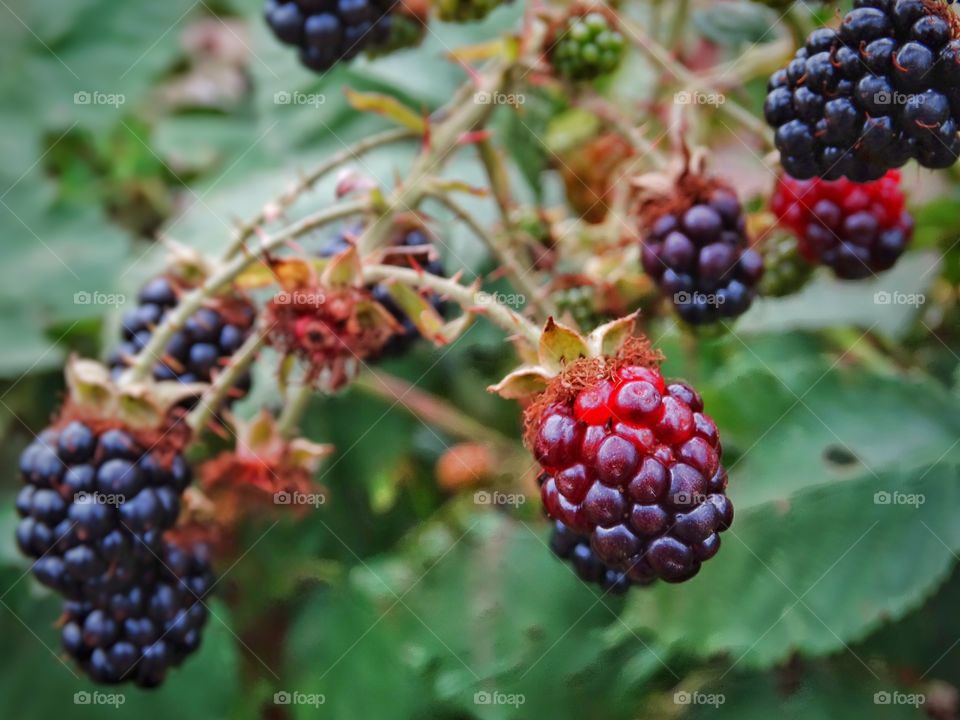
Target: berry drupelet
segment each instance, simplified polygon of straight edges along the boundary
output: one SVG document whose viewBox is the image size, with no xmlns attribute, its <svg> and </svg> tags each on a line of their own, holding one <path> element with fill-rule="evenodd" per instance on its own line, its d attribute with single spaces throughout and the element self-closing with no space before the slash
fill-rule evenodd
<svg viewBox="0 0 960 720">
<path fill-rule="evenodd" d="M 540 409 L 532 436 L 534 453 L 546 476 L 540 490 L 548 516 L 563 523 L 572 532 L 586 537 L 599 563 L 623 573 L 635 583 L 646 584 L 658 579 L 678 583 L 693 577 L 719 549 L 719 534 L 731 525 L 734 508 L 725 494 L 727 475 L 721 464 L 722 451 L 716 425 L 703 411 L 703 401 L 691 387 L 679 382 L 666 383 L 657 368 L 626 364 L 615 371 L 610 379 L 586 384 L 571 401 L 550 403 Z"/>
<path fill-rule="evenodd" d="M 176 666 L 199 648 L 208 613 L 204 603 L 215 582 L 206 548 L 198 545 L 186 551 L 166 541 L 156 556 L 140 563 L 137 574 L 123 587 L 109 594 L 92 595 L 65 603 L 61 638 L 64 651 L 96 682 L 110 684 L 132 682 L 144 687 L 156 687 L 164 681 L 167 671 Z"/>
<path fill-rule="evenodd" d="M 299 48 L 301 63 L 314 72 L 325 72 L 341 61 L 352 59 L 365 49 L 375 49 L 389 44 L 394 10 L 401 4 L 396 0 L 267 0 L 264 13 L 267 23 L 280 42 Z"/>
<path fill-rule="evenodd" d="M 821 28 L 812 33 L 787 67 L 776 72 L 770 80 L 765 107 L 766 120 L 775 130 L 775 140 L 785 172 L 798 179 L 818 177 L 830 180 L 845 177 L 857 182 L 875 180 L 913 158 L 927 168 L 947 168 L 960 156 L 960 41 L 957 37 L 958 21 L 946 4 L 932 0 L 856 0 L 852 11 L 844 16 L 839 29 Z"/>
<path fill-rule="evenodd" d="M 890 171 L 881 179 L 863 184 L 853 183 L 846 179 L 831 181 L 817 179 L 800 181 L 786 176 L 781 177 L 771 199 L 771 208 L 781 223 L 795 233 L 800 254 L 808 263 L 827 265 L 839 277 L 845 279 L 861 279 L 892 268 L 912 237 L 913 221 L 906 209 L 898 171 Z"/>
<path fill-rule="evenodd" d="M 180 495 L 192 478 L 189 467 L 179 453 L 161 457 L 160 450 L 150 450 L 132 434 L 116 428 L 99 431 L 78 419 L 45 431 L 20 455 L 20 471 L 25 484 L 15 503 L 21 519 L 15 536 L 22 553 L 35 560 L 33 572 L 39 581 L 70 599 L 82 598 L 98 592 L 108 592 L 125 584 L 135 574 L 137 561 L 160 551 L 163 532 L 173 526 L 180 512 Z"/>
<path fill-rule="evenodd" d="M 619 67 L 625 53 L 626 45 L 625 39 L 616 27 L 614 19 L 601 12 L 590 12 L 585 14 L 570 16 L 556 31 L 555 38 L 550 44 L 550 61 L 558 74 L 570 80 L 581 81 L 592 80 L 611 73 Z"/>
<path fill-rule="evenodd" d="M 590 546 L 589 538 L 573 531 L 559 520 L 554 522 L 550 540 L 550 547 L 556 556 L 570 563 L 577 576 L 585 582 L 599 585 L 606 592 L 618 595 L 626 593 L 631 584 L 637 584 L 623 572 L 609 567 L 600 561 Z"/>
<path fill-rule="evenodd" d="M 217 372 L 240 347 L 250 335 L 255 317 L 255 309 L 247 300 L 237 298 L 215 300 L 210 306 L 199 309 L 172 338 L 164 355 L 153 368 L 153 378 L 158 381 L 177 380 L 185 384 L 210 382 Z M 122 342 L 108 358 L 114 377 L 118 377 L 132 360 L 148 343 L 154 329 L 177 304 L 182 289 L 176 281 L 165 276 L 158 276 L 147 283 L 138 294 L 138 305 L 125 313 L 122 320 Z M 250 389 L 250 375 L 244 375 L 232 394 L 232 400 L 242 396 Z"/>
<path fill-rule="evenodd" d="M 663 294 L 670 297 L 680 317 L 690 325 L 712 324 L 722 318 L 732 318 L 742 314 L 750 307 L 764 268 L 762 255 L 747 247 L 746 220 L 736 194 L 721 185 L 697 192 L 678 208 L 653 215 L 647 223 L 648 233 L 642 249 L 643 268 L 658 284 Z"/>
</svg>

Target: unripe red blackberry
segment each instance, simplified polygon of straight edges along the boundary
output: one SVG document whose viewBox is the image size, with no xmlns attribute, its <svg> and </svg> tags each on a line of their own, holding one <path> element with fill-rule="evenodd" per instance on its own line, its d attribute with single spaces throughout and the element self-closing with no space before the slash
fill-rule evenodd
<svg viewBox="0 0 960 720">
<path fill-rule="evenodd" d="M 847 177 L 857 182 L 875 180 L 914 157 L 924 167 L 943 168 L 951 166 L 960 154 L 960 23 L 946 4 L 935 0 L 856 0 L 852 11 L 844 16 L 838 29 L 821 28 L 813 32 L 788 66 L 772 75 L 765 107 L 766 120 L 776 130 L 775 140 L 785 172 L 798 179 Z"/>
<path fill-rule="evenodd" d="M 657 368 L 623 364 L 610 379 L 587 384 L 572 400 L 543 406 L 534 421 L 533 450 L 546 475 L 540 490 L 547 514 L 588 539 L 600 563 L 625 573 L 634 582 L 647 583 L 659 578 L 672 583 L 688 580 L 719 550 L 719 533 L 730 527 L 734 509 L 725 494 L 727 475 L 721 464 L 722 450 L 716 425 L 703 411 L 703 402 L 694 390 L 681 382 L 666 383 Z"/>
<path fill-rule="evenodd" d="M 392 15 L 400 4 L 397 0 L 267 0 L 264 12 L 267 23 L 280 42 L 299 48 L 301 63 L 314 72 L 325 72 L 341 61 L 353 59 L 363 50 L 386 46 L 391 39 Z"/>
<path fill-rule="evenodd" d="M 664 295 L 670 298 L 681 318 L 691 325 L 711 324 L 725 318 L 737 317 L 750 308 L 764 269 L 763 257 L 748 246 L 745 217 L 735 193 L 726 187 L 710 182 L 704 184 L 689 177 L 689 185 L 678 184 L 678 196 L 668 209 L 654 209 L 646 214 L 643 222 L 647 231 L 642 250 L 642 263 L 645 271 L 656 281 Z"/>
<path fill-rule="evenodd" d="M 830 266 L 838 277 L 846 279 L 861 279 L 891 269 L 912 238 L 914 223 L 906 208 L 898 171 L 890 171 L 881 179 L 860 185 L 845 179 L 828 181 L 817 178 L 803 181 L 786 176 L 781 177 L 771 198 L 771 208 L 781 223 L 796 234 L 799 252 L 808 263 Z"/>
</svg>

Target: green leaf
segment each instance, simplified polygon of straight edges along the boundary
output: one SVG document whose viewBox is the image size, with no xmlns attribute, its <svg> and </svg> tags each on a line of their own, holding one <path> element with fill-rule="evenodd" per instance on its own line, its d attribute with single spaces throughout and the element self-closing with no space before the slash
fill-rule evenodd
<svg viewBox="0 0 960 720">
<path fill-rule="evenodd" d="M 634 596 L 624 619 L 627 626 L 639 632 L 653 632 L 660 641 L 702 657 L 725 652 L 732 666 L 746 668 L 770 666 L 796 652 L 810 656 L 835 652 L 870 633 L 887 620 L 901 617 L 919 604 L 949 574 L 960 546 L 960 526 L 955 521 L 955 509 L 960 501 L 960 468 L 948 465 L 937 465 L 905 472 L 893 470 L 877 475 L 869 473 L 847 482 L 818 486 L 795 494 L 787 501 L 758 504 L 739 514 L 723 539 L 723 548 L 693 580 L 681 587 L 664 585 Z M 614 626 L 614 634 L 624 639 L 628 633 Z"/>
</svg>

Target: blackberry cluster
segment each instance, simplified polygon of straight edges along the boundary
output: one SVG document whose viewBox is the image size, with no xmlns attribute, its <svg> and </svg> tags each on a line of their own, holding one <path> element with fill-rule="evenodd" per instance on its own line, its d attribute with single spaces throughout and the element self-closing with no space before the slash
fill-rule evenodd
<svg viewBox="0 0 960 720">
<path fill-rule="evenodd" d="M 764 242 L 763 253 L 766 270 L 760 284 L 760 292 L 765 297 L 784 297 L 800 291 L 813 276 L 814 267 L 800 254 L 796 238 L 792 236 L 781 236 L 779 237 L 770 237 Z"/>
<path fill-rule="evenodd" d="M 61 633 L 63 648 L 95 682 L 112 684 L 130 681 L 144 687 L 155 687 L 161 685 L 169 669 L 177 666 L 200 647 L 203 629 L 208 614 L 203 602 L 215 583 L 206 549 L 199 545 L 188 552 L 171 543 L 165 543 L 162 556 L 142 565 L 135 580 L 108 597 L 94 597 L 80 601 L 67 601 L 64 608 L 65 621 Z"/>
<path fill-rule="evenodd" d="M 665 213 L 651 223 L 649 236 L 642 249 L 643 268 L 658 284 L 662 292 L 670 297 L 680 317 L 689 324 L 698 325 L 713 323 L 720 319 L 739 316 L 750 307 L 764 270 L 763 258 L 757 251 L 748 248 L 744 217 L 740 203 L 732 191 L 720 187 L 712 189 L 707 196 L 681 213 Z"/>
<path fill-rule="evenodd" d="M 623 36 L 607 16 L 598 12 L 591 12 L 587 14 L 569 17 L 559 30 L 550 50 L 550 61 L 560 75 L 571 80 L 583 81 L 592 80 L 612 72 L 618 68 L 625 54 L 626 44 Z"/>
<path fill-rule="evenodd" d="M 374 49 L 385 46 L 390 42 L 393 19 L 392 14 L 399 0 L 267 0 L 264 13 L 268 24 L 279 41 L 299 48 L 301 64 L 316 72 L 325 72 L 339 62 L 352 59 L 365 49 Z"/>
<path fill-rule="evenodd" d="M 239 300 L 199 309 L 172 338 L 162 359 L 153 368 L 153 378 L 158 381 L 178 380 L 183 383 L 210 382 L 218 369 L 237 351 L 251 333 L 256 311 L 248 302 Z M 120 375 L 134 356 L 146 346 L 156 326 L 178 302 L 179 287 L 166 276 L 159 276 L 148 282 L 138 294 L 138 305 L 125 313 L 122 320 L 122 342 L 109 356 L 108 361 L 115 377 Z M 248 373 L 242 376 L 235 389 L 234 399 L 246 394 L 250 389 L 251 379 Z"/>
<path fill-rule="evenodd" d="M 960 39 L 955 38 L 956 19 L 946 5 L 932 0 L 856 0 L 854 9 L 845 15 L 838 30 L 823 27 L 813 32 L 788 66 L 772 75 L 765 105 L 766 120 L 776 130 L 775 140 L 785 172 L 798 179 L 847 177 L 856 182 L 875 180 L 913 158 L 927 168 L 951 167 L 960 153 Z"/>
<path fill-rule="evenodd" d="M 397 357 L 405 354 L 420 337 L 420 333 L 413 322 L 396 304 L 386 287 L 380 284 L 374 284 L 371 289 L 375 301 L 385 307 L 403 327 L 403 332 L 393 335 L 384 347 L 381 354 L 385 357 Z M 321 257 L 332 257 L 348 249 L 351 244 L 348 236 L 356 236 L 362 233 L 362 227 L 352 226 L 337 235 L 331 243 L 321 250 Z M 445 275 L 443 264 L 440 259 L 430 252 L 426 252 L 422 255 L 406 256 L 426 273 L 441 276 Z M 413 229 L 404 233 L 394 247 L 432 247 L 433 243 L 424 230 Z M 430 303 L 441 316 L 445 310 L 445 303 L 435 294 L 430 294 Z"/>
<path fill-rule="evenodd" d="M 846 179 L 828 181 L 817 178 L 803 181 L 784 176 L 780 178 L 771 200 L 771 207 L 781 223 L 796 233 L 799 253 L 808 263 L 827 265 L 839 277 L 845 279 L 862 279 L 891 268 L 903 252 L 912 237 L 913 219 L 905 208 L 905 198 L 900 185 L 899 171 L 890 171 L 881 179 L 863 184 L 854 183 Z"/>
<path fill-rule="evenodd" d="M 612 380 L 604 380 L 582 389 L 573 401 L 548 405 L 538 419 L 533 451 L 546 476 L 540 490 L 547 514 L 577 534 L 587 537 L 598 562 L 623 573 L 633 582 L 646 584 L 658 579 L 679 583 L 696 575 L 702 563 L 717 554 L 720 544 L 719 533 L 730 527 L 734 509 L 725 494 L 727 475 L 721 464 L 722 451 L 716 425 L 703 411 L 702 399 L 691 387 L 679 382 L 666 383 L 657 369 L 628 365 L 619 369 Z"/>
<path fill-rule="evenodd" d="M 633 582 L 624 572 L 612 569 L 599 560 L 591 548 L 588 537 L 575 532 L 559 521 L 554 521 L 549 546 L 556 556 L 570 563 L 578 577 L 585 582 L 599 585 L 605 592 L 618 595 L 626 593 Z"/>
<path fill-rule="evenodd" d="M 135 673 L 109 671 L 131 655 L 123 638 L 146 647 L 149 633 L 128 632 L 124 623 L 136 613 L 168 601 L 163 588 L 164 568 L 186 567 L 183 577 L 199 574 L 197 563 L 182 561 L 182 554 L 163 541 L 163 533 L 173 527 L 179 515 L 181 494 L 191 480 L 190 468 L 179 453 L 163 458 L 158 451 L 145 448 L 131 433 L 115 428 L 99 431 L 76 419 L 59 428 L 46 429 L 20 456 L 20 472 L 25 484 L 15 501 L 20 520 L 16 533 L 17 544 L 25 555 L 35 560 L 32 570 L 36 579 L 65 597 L 67 611 L 75 623 L 64 628 L 64 644 L 96 680 L 113 681 L 131 679 L 144 684 L 155 684 L 163 677 L 158 665 L 146 665 Z M 193 611 L 188 624 L 197 634 L 181 641 L 171 637 L 170 657 L 185 657 L 199 642 L 202 611 Z M 156 619 L 150 627 L 156 641 L 169 629 Z"/>
</svg>

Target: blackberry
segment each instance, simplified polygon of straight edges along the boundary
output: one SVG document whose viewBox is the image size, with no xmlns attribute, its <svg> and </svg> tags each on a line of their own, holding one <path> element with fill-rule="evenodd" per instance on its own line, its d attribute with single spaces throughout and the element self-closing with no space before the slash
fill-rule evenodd
<svg viewBox="0 0 960 720">
<path fill-rule="evenodd" d="M 599 585 L 606 592 L 617 595 L 626 593 L 633 581 L 623 572 L 609 567 L 599 560 L 590 546 L 588 537 L 574 532 L 559 520 L 554 522 L 550 540 L 550 547 L 556 556 L 570 563 L 578 577 L 585 582 Z"/>
<path fill-rule="evenodd" d="M 786 176 L 781 177 L 771 199 L 771 207 L 781 223 L 796 235 L 799 253 L 808 263 L 827 265 L 839 277 L 845 279 L 861 279 L 889 269 L 893 266 L 912 238 L 914 220 L 905 209 L 905 198 L 900 185 L 900 172 L 891 170 L 882 179 L 859 185 L 846 179 L 831 181 L 816 179 L 800 181 Z"/>
<path fill-rule="evenodd" d="M 25 485 L 18 496 L 16 506 L 21 519 L 15 535 L 21 552 L 36 560 L 32 570 L 39 581 L 73 600 L 97 591 L 108 591 L 123 584 L 134 571 L 137 557 L 159 552 L 161 533 L 175 525 L 180 509 L 180 495 L 192 478 L 183 456 L 161 457 L 159 449 L 152 449 L 125 430 L 114 428 L 99 432 L 85 422 L 74 420 L 44 432 L 20 456 L 20 471 Z"/>
<path fill-rule="evenodd" d="M 199 648 L 208 612 L 203 604 L 215 581 L 206 548 L 200 545 L 186 551 L 167 541 L 157 555 L 141 563 L 129 582 L 109 593 L 87 595 L 78 601 L 69 601 L 64 604 L 64 624 L 61 631 L 62 645 L 67 654 L 96 682 L 111 684 L 130 682 L 146 687 L 156 687 L 162 683 L 168 670 L 176 666 Z"/>
<path fill-rule="evenodd" d="M 554 39 L 550 44 L 549 54 L 551 63 L 559 75 L 568 79 L 578 81 L 592 80 L 611 73 L 619 67 L 626 50 L 626 41 L 617 28 L 613 17 L 597 11 L 593 11 L 582 15 L 569 16 L 557 30 Z"/>
<path fill-rule="evenodd" d="M 386 46 L 390 42 L 394 10 L 401 4 L 396 0 L 267 0 L 264 12 L 266 21 L 279 42 L 299 48 L 300 63 L 314 72 L 326 72 L 338 62 L 354 58 L 363 50 Z"/>
<path fill-rule="evenodd" d="M 239 348 L 251 333 L 255 315 L 254 307 L 245 299 L 231 298 L 198 310 L 171 339 L 164 355 L 153 368 L 153 378 L 158 381 L 177 380 L 183 383 L 209 383 L 221 367 Z M 108 362 L 115 377 L 119 377 L 132 359 L 146 346 L 155 327 L 177 303 L 182 289 L 177 282 L 165 276 L 159 276 L 147 282 L 138 295 L 138 305 L 125 313 L 122 320 L 122 343 L 109 355 Z M 250 389 L 250 374 L 244 374 L 232 393 L 232 400 L 241 397 Z"/>
<path fill-rule="evenodd" d="M 591 285 L 574 285 L 557 291 L 554 295 L 554 302 L 561 316 L 568 314 L 572 317 L 578 327 L 586 331 L 590 331 L 608 319 L 598 308 L 597 295 L 595 287 Z"/>
<path fill-rule="evenodd" d="M 696 575 L 702 563 L 716 554 L 720 544 L 719 534 L 731 525 L 734 508 L 725 494 L 727 475 L 721 463 L 722 450 L 716 425 L 704 412 L 701 398 L 691 387 L 679 382 L 666 383 L 657 369 L 636 365 L 621 366 L 610 380 L 601 380 L 582 389 L 572 401 L 548 404 L 536 418 L 533 451 L 546 476 L 540 488 L 547 515 L 588 539 L 598 561 L 608 567 L 625 573 L 633 582 L 648 583 L 658 579 L 679 583 Z"/>
<path fill-rule="evenodd" d="M 947 168 L 960 157 L 960 39 L 956 39 L 958 22 L 946 5 L 924 0 L 856 0 L 854 9 L 845 15 L 838 30 L 821 28 L 813 32 L 786 68 L 779 70 L 770 79 L 764 111 L 768 123 L 775 129 L 775 140 L 785 172 L 798 179 L 818 177 L 830 180 L 846 177 L 858 183 L 875 180 L 913 158 L 927 168 Z"/>
<path fill-rule="evenodd" d="M 396 254 L 396 264 L 411 265 L 432 275 L 445 276 L 443 264 L 435 252 L 433 242 L 423 229 L 413 227 L 399 235 L 393 245 L 396 249 L 411 248 L 424 248 L 424 252 L 416 254 Z M 376 284 L 370 287 L 374 300 L 386 308 L 403 328 L 402 332 L 395 333 L 381 351 L 381 357 L 397 357 L 406 353 L 421 336 L 413 321 L 398 307 L 385 286 Z M 320 253 L 321 257 L 332 257 L 348 249 L 351 244 L 350 237 L 359 236 L 364 229 L 360 226 L 350 226 L 336 236 Z M 429 296 L 430 303 L 441 316 L 445 311 L 445 303 L 432 292 Z"/>
<path fill-rule="evenodd" d="M 763 246 L 763 253 L 766 270 L 760 284 L 760 291 L 764 297 L 784 297 L 800 291 L 812 277 L 814 267 L 801 256 L 796 238 L 792 236 L 767 238 Z"/>
<path fill-rule="evenodd" d="M 645 270 L 658 284 L 662 292 L 670 297 L 680 317 L 691 325 L 707 324 L 741 315 L 750 307 L 764 268 L 762 256 L 754 250 L 747 248 L 746 221 L 736 194 L 723 186 L 696 193 L 691 204 L 684 204 L 686 209 L 658 214 L 649 224 L 649 233 L 642 249 L 642 263 Z"/>
</svg>

